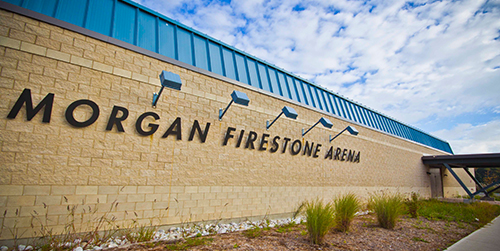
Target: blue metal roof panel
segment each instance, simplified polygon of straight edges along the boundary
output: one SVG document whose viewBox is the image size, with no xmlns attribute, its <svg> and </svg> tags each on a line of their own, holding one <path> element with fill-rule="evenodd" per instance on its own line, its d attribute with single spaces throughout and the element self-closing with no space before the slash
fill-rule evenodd
<svg viewBox="0 0 500 251">
<path fill-rule="evenodd" d="M 175 26 L 169 24 L 163 20 L 159 20 L 158 29 L 158 40 L 160 41 L 157 46 L 158 48 L 158 53 L 165 56 L 172 58 L 177 59 L 176 40 L 175 36 L 176 32 L 175 30 Z"/>
<path fill-rule="evenodd" d="M 223 67 L 225 74 L 224 76 L 229 78 L 237 80 L 236 65 L 234 58 L 234 51 L 232 51 L 227 48 L 224 47 L 222 48 L 223 52 L 223 60 L 224 64 Z"/>
<path fill-rule="evenodd" d="M 59 0 L 57 6 L 56 11 L 55 18 L 71 23 L 75 25 L 83 27 L 85 23 L 85 19 L 87 15 L 87 6 L 88 2 L 86 1 Z"/>
<path fill-rule="evenodd" d="M 334 105 L 335 111 L 336 111 L 336 115 L 341 117 L 345 117 L 341 106 L 339 102 L 339 98 L 336 96 L 332 94 L 329 95 L 331 100 Z"/>
<path fill-rule="evenodd" d="M 26 7 L 21 5 L 23 1 L 24 0 L 3 0 L 6 2 L 16 5 L 24 7 Z"/>
<path fill-rule="evenodd" d="M 329 99 L 328 99 L 326 95 L 328 94 L 324 92 L 319 92 L 320 97 L 322 101 L 325 105 L 325 108 L 326 106 L 328 112 L 335 114 L 332 106 Z"/>
<path fill-rule="evenodd" d="M 220 45 L 217 44 L 211 41 L 208 42 L 208 47 L 210 62 L 210 71 L 211 71 L 220 75 L 224 76 L 223 66 L 224 66 L 222 59 L 222 53 Z"/>
<path fill-rule="evenodd" d="M 277 71 L 274 69 L 265 66 L 268 74 L 269 80 L 271 86 L 272 92 L 278 95 L 288 97 L 286 98 L 290 98 L 288 96 L 284 94 L 282 88 L 280 88 L 280 84 L 278 82 L 277 75 Z"/>
<path fill-rule="evenodd" d="M 194 56 L 195 61 L 195 65 L 200 68 L 210 71 L 209 64 L 208 55 L 207 40 L 204 38 L 197 35 L 193 35 L 194 45 L 194 52 L 195 58 Z"/>
<path fill-rule="evenodd" d="M 194 49 L 192 43 L 192 35 L 194 34 L 185 29 L 181 28 L 177 28 L 177 52 L 178 58 L 176 59 L 187 64 L 193 65 L 196 66 L 193 61 L 193 51 Z"/>
<path fill-rule="evenodd" d="M 23 6 L 22 7 L 33 10 L 40 13 L 50 16 L 54 16 L 56 8 L 55 8 L 57 0 L 48 0 L 44 1 L 34 0 L 27 1 L 29 0 L 24 0 L 24 3 L 22 0 L 14 1 L 15 2 L 23 2 Z"/>
<path fill-rule="evenodd" d="M 301 90 L 304 96 L 305 103 L 313 107 L 316 107 L 313 100 L 312 99 L 310 93 L 309 86 L 311 86 L 305 83 L 305 82 L 301 80 L 297 80 L 296 83 L 300 86 L 300 90 Z"/>
<path fill-rule="evenodd" d="M 113 13 L 114 4 L 114 0 L 103 0 L 99 1 L 90 1 L 88 9 L 88 16 L 93 18 L 86 18 L 85 28 L 95 31 L 104 35 L 110 36 L 113 18 L 106 17 L 111 13 Z M 56 0 L 53 0 L 55 6 Z M 42 2 L 41 0 L 36 2 Z"/>
<path fill-rule="evenodd" d="M 263 89 L 267 91 L 270 91 L 268 86 L 265 88 L 264 89 L 260 82 L 257 70 L 256 62 L 252 59 L 246 58 L 246 60 L 248 72 L 250 83 L 250 85 L 255 87 L 258 88 Z"/>
<path fill-rule="evenodd" d="M 301 83 L 297 83 L 298 79 L 297 81 L 293 78 L 287 74 L 285 75 L 286 79 L 292 93 L 292 96 L 295 96 L 295 99 L 292 98 L 292 100 L 307 104 L 304 98 L 303 93 L 300 86 L 298 85 Z"/>
</svg>

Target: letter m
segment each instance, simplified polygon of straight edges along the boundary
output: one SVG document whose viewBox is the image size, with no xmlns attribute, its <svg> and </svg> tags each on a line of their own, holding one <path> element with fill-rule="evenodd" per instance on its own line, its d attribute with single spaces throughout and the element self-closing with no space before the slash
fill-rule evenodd
<svg viewBox="0 0 500 251">
<path fill-rule="evenodd" d="M 24 103 L 26 103 L 26 111 L 27 121 L 31 121 L 34 116 L 44 107 L 45 107 L 44 113 L 42 121 L 45 123 L 49 123 L 50 121 L 53 104 L 54 98 L 54 94 L 52 93 L 47 94 L 47 95 L 34 109 L 30 89 L 24 89 L 22 93 L 16 102 L 14 106 L 10 112 L 6 117 L 10 119 L 14 119 L 17 115 L 21 109 Z"/>
</svg>

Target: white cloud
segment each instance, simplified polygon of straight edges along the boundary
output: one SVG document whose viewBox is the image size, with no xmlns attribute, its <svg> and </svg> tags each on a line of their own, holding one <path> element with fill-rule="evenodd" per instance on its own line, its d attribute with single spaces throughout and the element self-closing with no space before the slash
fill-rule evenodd
<svg viewBox="0 0 500 251">
<path fill-rule="evenodd" d="M 500 152 L 500 120 L 495 120 L 485 124 L 474 126 L 470 124 L 459 124 L 449 130 L 442 130 L 432 133 L 437 136 L 448 139 L 453 148 L 454 153 L 496 153 Z"/>
</svg>

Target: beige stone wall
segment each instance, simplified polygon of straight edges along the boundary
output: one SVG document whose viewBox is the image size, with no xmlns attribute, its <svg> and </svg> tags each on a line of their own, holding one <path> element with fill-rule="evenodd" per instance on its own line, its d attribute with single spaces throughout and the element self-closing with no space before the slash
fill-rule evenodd
<svg viewBox="0 0 500 251">
<path fill-rule="evenodd" d="M 443 173 L 443 193 L 444 197 L 449 198 L 453 198 L 461 196 L 468 195 L 461 186 L 449 171 L 445 169 Z M 470 190 L 473 194 L 476 190 L 475 184 L 474 182 L 463 169 L 458 168 L 454 168 L 453 170 Z M 473 169 L 470 169 L 470 171 L 473 175 Z"/>
<path fill-rule="evenodd" d="M 405 193 L 417 191 L 424 196 L 430 196 L 430 186 L 426 168 L 420 159 L 423 154 L 444 154 L 439 151 L 358 125 L 359 136 L 344 134 L 330 144 L 327 137 L 352 124 L 291 101 L 285 101 L 243 84 L 237 85 L 213 78 L 57 27 L 5 11 L 0 11 L 0 207 L 2 231 L 0 239 L 12 239 L 11 229 L 15 228 L 26 237 L 33 236 L 33 217 L 43 219 L 57 231 L 62 229 L 68 221 L 68 210 L 77 204 L 76 213 L 85 213 L 84 224 L 90 218 L 103 215 L 116 217 L 115 223 L 126 226 L 135 218 L 141 223 L 174 224 L 183 222 L 274 215 L 293 212 L 300 201 L 317 197 L 328 198 L 351 190 L 365 199 L 371 193 L 383 190 Z M 286 153 L 254 150 L 235 147 L 240 130 L 257 132 L 259 139 L 265 133 L 271 134 L 269 140 L 277 136 L 322 144 L 318 158 Z M 26 121 L 25 105 L 15 119 L 6 118 L 25 87 L 30 89 L 35 107 L 49 92 L 56 95 L 50 123 L 42 123 L 42 110 L 30 121 Z M 90 99 L 99 105 L 100 115 L 96 123 L 84 128 L 75 128 L 66 121 L 64 114 L 69 104 L 80 99 Z M 158 75 L 163 69 L 180 75 L 183 83 L 181 91 L 165 89 L 156 109 L 151 108 L 152 93 L 160 89 Z M 360 163 L 325 160 L 324 156 L 330 145 L 362 152 Z M 136 119 L 143 113 L 152 111 L 160 115 L 160 121 L 144 120 L 143 129 L 149 123 L 159 124 L 158 132 L 150 136 L 140 136 L 135 129 Z M 125 132 L 105 130 L 113 106 L 125 107 L 131 113 L 123 123 Z M 234 89 L 245 92 L 251 100 L 248 107 L 233 105 L 222 120 L 218 121 L 218 109 L 226 106 Z M 266 132 L 265 121 L 274 119 L 285 104 L 292 107 L 300 114 L 297 120 L 281 118 Z M 202 128 L 211 123 L 206 143 L 201 143 L 198 137 L 189 142 L 189 133 L 195 120 L 199 121 Z M 321 116 L 326 116 L 335 124 L 331 130 L 318 126 L 302 139 L 301 129 L 311 127 Z M 176 140 L 174 136 L 161 137 L 177 117 L 182 118 L 182 140 Z M 75 117 L 82 122 L 90 116 L 90 110 L 82 106 L 75 111 Z M 237 128 L 227 146 L 221 146 L 227 127 Z M 445 178 L 445 186 L 457 187 Z"/>
</svg>

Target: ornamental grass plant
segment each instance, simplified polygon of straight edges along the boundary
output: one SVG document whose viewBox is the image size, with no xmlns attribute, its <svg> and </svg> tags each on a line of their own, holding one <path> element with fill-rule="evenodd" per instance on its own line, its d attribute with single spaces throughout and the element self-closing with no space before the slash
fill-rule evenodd
<svg viewBox="0 0 500 251">
<path fill-rule="evenodd" d="M 316 244 L 322 244 L 324 237 L 328 232 L 335 224 L 334 216 L 334 205 L 331 203 L 324 203 L 321 199 L 317 199 L 312 201 L 306 202 L 303 206 L 305 212 L 306 220 L 306 225 L 311 243 Z"/>
<path fill-rule="evenodd" d="M 410 196 L 410 198 L 406 199 L 405 202 L 407 208 L 408 214 L 409 214 L 411 218 L 417 218 L 418 216 L 418 210 L 420 206 L 420 197 L 418 193 L 414 192 L 412 192 Z"/>
<path fill-rule="evenodd" d="M 378 222 L 381 227 L 388 229 L 393 229 L 395 226 L 398 218 L 403 212 L 403 206 L 404 198 L 399 194 L 394 194 L 380 193 L 378 194 L 373 194 L 370 199 L 369 206 L 372 210 L 376 213 Z"/>
<path fill-rule="evenodd" d="M 348 193 L 348 194 L 341 196 L 336 197 L 333 202 L 334 208 L 334 217 L 335 225 L 336 229 L 343 232 L 347 232 L 354 217 L 356 213 L 360 208 L 360 202 L 356 195 L 352 193 Z"/>
</svg>

